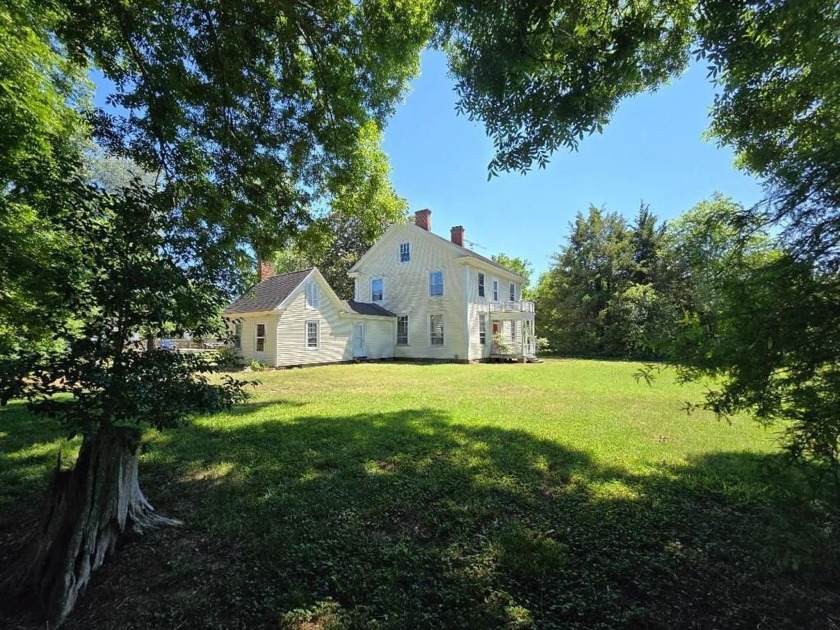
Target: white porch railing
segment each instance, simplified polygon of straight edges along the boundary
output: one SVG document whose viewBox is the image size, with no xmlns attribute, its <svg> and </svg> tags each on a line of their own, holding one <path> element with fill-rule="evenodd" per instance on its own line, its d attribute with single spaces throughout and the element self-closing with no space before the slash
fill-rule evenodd
<svg viewBox="0 0 840 630">
<path fill-rule="evenodd" d="M 535 313 L 534 301 L 520 300 L 518 301 L 493 301 L 489 302 L 489 308 L 490 312 L 507 312 L 509 313 L 518 312 Z"/>
<path fill-rule="evenodd" d="M 524 340 L 519 339 L 515 340 L 493 340 L 491 343 L 491 357 L 508 357 L 515 358 L 536 355 L 536 347 L 535 338 L 531 337 Z"/>
</svg>

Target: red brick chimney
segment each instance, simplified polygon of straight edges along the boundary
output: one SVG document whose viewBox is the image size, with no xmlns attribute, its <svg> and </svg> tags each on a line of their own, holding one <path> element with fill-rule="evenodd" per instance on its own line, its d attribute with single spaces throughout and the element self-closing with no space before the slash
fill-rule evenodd
<svg viewBox="0 0 840 630">
<path fill-rule="evenodd" d="M 463 248 L 464 234 L 464 227 L 459 225 L 451 228 L 451 242 Z"/>
<path fill-rule="evenodd" d="M 273 262 L 266 260 L 258 259 L 258 283 L 266 279 L 277 275 L 275 266 Z"/>
<path fill-rule="evenodd" d="M 427 209 L 416 211 L 415 216 L 415 224 L 419 227 L 427 231 L 431 231 L 431 210 Z"/>
</svg>

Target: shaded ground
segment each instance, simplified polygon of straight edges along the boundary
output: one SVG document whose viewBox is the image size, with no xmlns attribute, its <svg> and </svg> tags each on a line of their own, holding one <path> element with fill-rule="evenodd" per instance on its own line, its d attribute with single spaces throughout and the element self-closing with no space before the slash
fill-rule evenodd
<svg viewBox="0 0 840 630">
<path fill-rule="evenodd" d="M 433 628 L 576 628 L 835 628 L 840 620 L 840 570 L 836 536 L 818 502 L 811 502 L 798 476 L 775 467 L 774 455 L 724 450 L 630 467 L 522 430 L 464 423 L 456 410 L 409 405 L 383 413 L 312 414 L 292 395 L 289 400 L 256 401 L 222 421 L 202 422 L 151 439 L 152 448 L 141 465 L 145 489 L 161 512 L 184 519 L 185 526 L 129 541 L 95 577 L 66 628 Z M 0 482 L 0 563 L 13 558 L 23 533 L 34 521 L 45 468 L 55 461 L 55 450 L 36 446 L 55 437 L 57 428 L 31 422 L 17 407 L 0 411 Z M 35 627 L 35 620 L 6 611 L 0 626 Z"/>
</svg>

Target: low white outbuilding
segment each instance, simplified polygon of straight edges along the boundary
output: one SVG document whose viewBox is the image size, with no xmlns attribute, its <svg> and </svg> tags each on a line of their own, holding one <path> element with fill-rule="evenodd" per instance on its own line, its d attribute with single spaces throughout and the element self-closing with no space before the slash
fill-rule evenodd
<svg viewBox="0 0 840 630">
<path fill-rule="evenodd" d="M 285 367 L 367 359 L 393 358 L 396 329 L 396 316 L 380 305 L 340 300 L 316 267 L 304 270 L 267 277 L 228 307 L 224 314 L 236 328 L 240 353 L 246 363 L 255 360 L 274 367 Z"/>
</svg>

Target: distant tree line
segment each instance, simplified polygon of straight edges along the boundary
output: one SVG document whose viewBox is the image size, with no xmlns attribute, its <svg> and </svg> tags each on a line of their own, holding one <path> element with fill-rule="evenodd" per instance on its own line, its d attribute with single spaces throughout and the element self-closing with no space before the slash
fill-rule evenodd
<svg viewBox="0 0 840 630">
<path fill-rule="evenodd" d="M 770 253 L 768 236 L 756 225 L 744 241 L 736 237 L 746 229 L 744 209 L 730 199 L 717 195 L 669 223 L 659 221 L 647 204 L 642 203 L 634 220 L 629 223 L 621 214 L 593 207 L 575 217 L 566 244 L 554 254 L 552 267 L 540 279 L 534 293 L 538 311 L 537 334 L 546 339 L 551 350 L 565 355 L 651 359 L 671 357 L 685 342 L 683 336 L 696 326 L 704 326 L 718 309 L 726 281 Z"/>
</svg>

